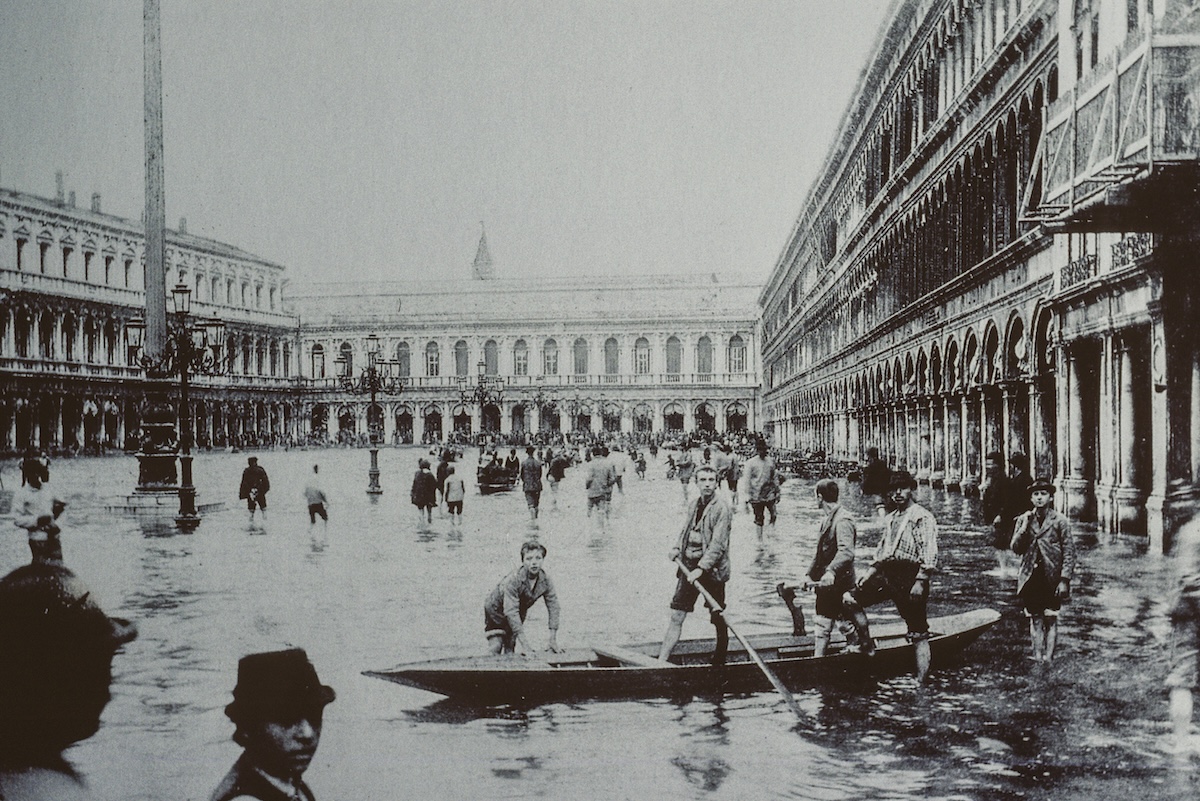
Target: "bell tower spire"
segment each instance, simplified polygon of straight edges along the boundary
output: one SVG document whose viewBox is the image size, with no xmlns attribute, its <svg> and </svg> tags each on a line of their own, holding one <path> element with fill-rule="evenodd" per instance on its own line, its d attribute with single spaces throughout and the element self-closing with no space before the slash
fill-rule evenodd
<svg viewBox="0 0 1200 801">
<path fill-rule="evenodd" d="M 476 280 L 489 280 L 495 278 L 495 276 L 492 259 L 488 250 L 486 235 L 483 222 L 481 220 L 481 235 L 473 265 L 473 278 Z"/>
</svg>

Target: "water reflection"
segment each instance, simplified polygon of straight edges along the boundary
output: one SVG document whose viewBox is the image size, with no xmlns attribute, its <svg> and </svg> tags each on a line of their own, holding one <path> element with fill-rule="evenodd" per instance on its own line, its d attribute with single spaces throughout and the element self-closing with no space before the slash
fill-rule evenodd
<svg viewBox="0 0 1200 801">
<path fill-rule="evenodd" d="M 936 514 L 941 532 L 941 568 L 933 587 L 932 615 L 989 605 L 1004 616 L 987 635 L 919 687 L 908 677 L 858 677 L 794 690 L 806 719 L 797 720 L 772 693 L 478 708 L 359 675 L 405 661 L 483 651 L 481 603 L 531 532 L 521 493 L 469 497 L 461 530 L 442 517 L 419 531 L 405 490 L 417 452 L 382 449 L 383 497 L 366 496 L 361 479 L 361 451 L 261 453 L 275 489 L 268 521 L 251 527 L 240 504 L 207 517 L 195 534 L 104 513 L 101 504 L 128 493 L 132 480 L 116 459 L 56 461 L 54 484 L 71 502 L 63 539 L 68 560 L 113 613 L 136 619 L 142 635 L 115 660 L 114 696 L 100 733 L 69 753 L 102 796 L 129 800 L 206 797 L 237 751 L 222 713 L 240 654 L 286 645 L 303 646 L 340 697 L 329 710 L 319 758 L 308 775 L 318 797 L 393 798 L 398 786 L 419 797 L 774 798 L 1017 798 L 1195 797 L 1198 759 L 1167 751 L 1165 594 L 1170 566 L 1138 544 L 1079 533 L 1079 571 L 1060 627 L 1059 658 L 1046 669 L 1028 661 L 1028 633 L 1010 581 L 1000 580 L 976 499 L 921 488 L 917 500 Z M 630 481 L 603 533 L 586 517 L 581 474 L 570 472 L 555 506 L 543 507 L 539 530 L 564 608 L 560 640 L 565 647 L 658 640 L 675 578 L 665 557 L 684 513 L 678 487 L 652 459 L 646 481 Z M 797 582 L 810 564 L 819 516 L 809 483 L 789 480 L 784 486 L 779 522 L 760 545 L 747 514 L 734 515 L 730 617 L 739 631 L 790 630 L 791 618 L 775 591 L 777 581 Z M 207 501 L 235 499 L 244 456 L 208 453 L 197 461 L 197 483 Z M 333 500 L 328 528 L 310 526 L 300 490 L 316 458 Z M 859 522 L 859 558 L 867 559 L 881 531 L 872 507 L 851 484 L 842 499 Z M 10 568 L 29 559 L 23 540 L 0 537 L 0 559 Z M 709 636 L 707 615 L 690 615 L 684 636 Z M 534 609 L 529 630 L 545 638 L 545 612 Z M 872 610 L 874 619 L 893 614 L 884 604 Z M 811 594 L 798 599 L 811 619 Z"/>
</svg>

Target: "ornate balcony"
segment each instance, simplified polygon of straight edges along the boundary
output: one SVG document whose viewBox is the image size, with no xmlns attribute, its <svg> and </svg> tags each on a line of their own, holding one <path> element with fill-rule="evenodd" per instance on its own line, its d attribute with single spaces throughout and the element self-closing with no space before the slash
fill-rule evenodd
<svg viewBox="0 0 1200 801">
<path fill-rule="evenodd" d="M 1077 84 L 1048 107 L 1025 198 L 1026 218 L 1056 224 L 1064 230 L 1154 230 L 1171 222 L 1162 209 L 1183 206 L 1194 189 L 1200 163 L 1200 23 L 1174 23 L 1166 17 L 1145 30 L 1131 33 L 1125 43 L 1082 77 Z"/>
</svg>

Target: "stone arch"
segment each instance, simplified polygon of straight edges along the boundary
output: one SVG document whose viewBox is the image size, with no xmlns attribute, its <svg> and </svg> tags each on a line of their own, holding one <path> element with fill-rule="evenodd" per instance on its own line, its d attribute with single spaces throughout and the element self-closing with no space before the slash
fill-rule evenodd
<svg viewBox="0 0 1200 801">
<path fill-rule="evenodd" d="M 1002 355 L 999 332 L 993 320 L 989 319 L 985 324 L 982 345 L 982 383 L 988 385 L 996 383 L 1001 377 L 1003 372 Z"/>
<path fill-rule="evenodd" d="M 974 386 L 982 383 L 983 371 L 983 366 L 978 337 L 974 330 L 969 328 L 964 336 L 963 353 L 963 386 Z"/>
<path fill-rule="evenodd" d="M 1003 350 L 1004 357 L 1002 378 L 1007 379 L 1015 379 L 1028 375 L 1030 371 L 1029 353 L 1030 351 L 1025 322 L 1018 310 L 1013 310 L 1006 325 Z"/>
<path fill-rule="evenodd" d="M 963 375 L 960 349 L 957 341 L 952 334 L 947 340 L 945 348 L 945 354 L 942 365 L 943 371 L 943 390 L 947 392 L 953 392 L 963 387 Z"/>
</svg>

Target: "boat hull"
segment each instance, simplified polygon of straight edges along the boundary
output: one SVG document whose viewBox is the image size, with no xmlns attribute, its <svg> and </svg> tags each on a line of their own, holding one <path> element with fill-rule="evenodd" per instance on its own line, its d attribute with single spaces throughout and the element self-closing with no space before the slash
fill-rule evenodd
<svg viewBox="0 0 1200 801">
<path fill-rule="evenodd" d="M 722 668 L 709 665 L 714 640 L 681 640 L 672 659 L 680 663 L 662 666 L 624 663 L 589 649 L 576 649 L 547 659 L 514 657 L 474 656 L 407 664 L 383 671 L 368 671 L 364 674 L 471 702 L 529 704 L 568 699 L 658 697 L 715 692 L 755 692 L 772 690 L 771 684 L 736 641 L 731 643 L 726 664 Z M 846 650 L 843 644 L 835 644 L 825 657 L 812 657 L 812 637 L 787 634 L 761 634 L 748 637 L 752 646 L 788 688 L 795 690 L 846 675 L 879 676 L 912 671 L 914 664 L 913 646 L 905 640 L 902 622 L 873 629 L 878 651 L 870 658 Z M 949 661 L 1000 619 L 995 610 L 983 609 L 929 620 L 934 667 Z M 623 647 L 649 657 L 657 652 L 658 643 L 640 643 Z"/>
</svg>

